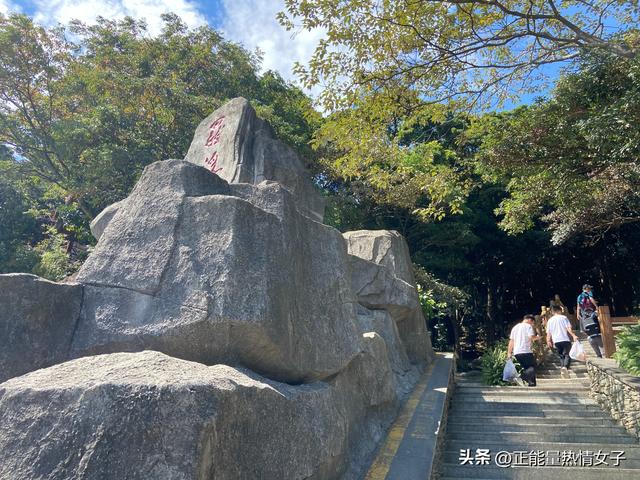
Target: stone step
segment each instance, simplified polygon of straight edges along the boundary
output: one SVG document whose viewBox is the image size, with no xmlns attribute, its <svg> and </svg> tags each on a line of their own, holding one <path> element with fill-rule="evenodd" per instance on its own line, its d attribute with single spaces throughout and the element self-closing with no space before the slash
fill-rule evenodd
<svg viewBox="0 0 640 480">
<path fill-rule="evenodd" d="M 536 371 L 536 376 L 550 376 L 554 375 L 560 377 L 562 373 L 562 370 L 558 368 L 559 369 L 553 369 Z M 585 369 L 579 369 L 577 370 L 572 367 L 565 372 L 570 375 L 579 376 L 583 378 L 588 378 L 588 371 Z"/>
<path fill-rule="evenodd" d="M 613 420 L 603 415 L 598 417 L 594 416 L 583 417 L 566 415 L 554 417 L 532 416 L 523 415 L 517 416 L 495 415 L 487 415 L 479 417 L 474 416 L 470 417 L 461 412 L 450 415 L 447 421 L 447 426 L 467 425 L 470 429 L 477 425 L 481 426 L 490 425 L 514 425 L 521 424 L 544 425 L 591 425 L 618 426 Z"/>
<path fill-rule="evenodd" d="M 562 378 L 562 370 L 559 368 L 556 369 L 554 367 L 553 369 L 543 370 L 536 371 L 536 376 L 544 376 L 542 377 L 550 376 L 554 376 Z M 576 369 L 572 367 L 567 370 L 566 374 L 575 376 L 579 376 L 582 378 L 588 378 L 588 373 L 586 369 Z"/>
<path fill-rule="evenodd" d="M 536 379 L 572 379 L 585 381 L 589 381 L 588 373 L 583 373 L 581 372 L 576 374 L 574 371 L 569 370 L 567 375 L 563 377 L 560 371 L 555 372 L 540 372 L 536 374 Z"/>
<path fill-rule="evenodd" d="M 600 468 L 590 467 L 529 467 L 501 468 L 494 465 L 490 466 L 482 465 L 464 466 L 444 464 L 442 480 L 458 480 L 466 478 L 472 478 L 476 480 L 554 480 L 565 479 L 588 480 L 631 480 L 638 479 L 640 475 L 640 470 L 617 467 Z"/>
<path fill-rule="evenodd" d="M 549 372 L 551 373 L 536 374 L 536 380 L 555 381 L 568 381 L 579 382 L 589 384 L 590 380 L 588 374 L 584 373 L 576 374 L 570 371 L 568 375 L 562 376 L 561 373 Z"/>
<path fill-rule="evenodd" d="M 589 398 L 580 396 L 570 397 L 559 395 L 556 396 L 552 395 L 547 396 L 533 392 L 529 394 L 521 393 L 512 393 L 506 394 L 498 392 L 494 393 L 470 394 L 458 393 L 454 395 L 454 399 L 452 403 L 478 404 L 494 404 L 493 407 L 497 409 L 502 407 L 495 404 L 515 403 L 527 404 L 558 405 L 595 405 L 595 401 Z"/>
<path fill-rule="evenodd" d="M 560 367 L 552 367 L 541 370 L 537 370 L 535 375 L 549 375 L 553 374 L 560 375 L 562 371 Z M 586 367 L 577 367 L 571 366 L 567 371 L 567 373 L 571 373 L 583 375 L 587 375 L 588 373 Z"/>
<path fill-rule="evenodd" d="M 494 392 L 515 393 L 525 393 L 529 394 L 532 392 L 551 392 L 561 394 L 565 392 L 575 393 L 578 392 L 586 392 L 590 389 L 587 385 L 577 384 L 558 385 L 552 384 L 539 384 L 535 387 L 508 386 L 500 387 L 498 386 L 492 387 L 484 385 L 456 385 L 456 393 L 490 393 Z"/>
<path fill-rule="evenodd" d="M 545 363 L 542 367 L 538 367 L 537 370 L 540 371 L 555 369 L 560 369 L 562 366 L 559 361 L 555 362 L 549 362 Z M 569 366 L 570 369 L 582 369 L 586 370 L 586 364 L 584 363 L 572 360 Z"/>
<path fill-rule="evenodd" d="M 459 422 L 447 425 L 447 432 L 452 434 L 479 433 L 498 435 L 505 433 L 527 433 L 532 434 L 539 433 L 545 435 L 569 435 L 579 437 L 589 437 L 593 435 L 626 435 L 626 431 L 622 426 L 600 425 L 578 425 L 569 423 L 561 424 L 545 424 L 527 423 L 521 422 L 509 424 L 475 424 Z"/>
<path fill-rule="evenodd" d="M 453 440 L 466 440 L 470 442 L 475 441 L 481 444 L 485 441 L 490 441 L 499 438 L 502 440 L 510 442 L 524 442 L 537 441 L 551 443 L 557 442 L 588 443 L 615 443 L 636 444 L 636 440 L 632 436 L 624 434 L 604 434 L 602 435 L 590 434 L 578 436 L 570 432 L 561 433 L 549 432 L 510 432 L 506 431 L 500 432 L 473 432 L 462 430 L 464 431 L 447 431 L 447 438 Z M 560 444 L 558 448 L 563 448 Z"/>
<path fill-rule="evenodd" d="M 569 479 L 573 480 L 608 479 L 640 479 L 640 446 L 635 438 L 603 412 L 589 395 L 590 380 L 584 364 L 573 363 L 566 376 L 562 376 L 557 357 L 537 372 L 537 387 L 503 386 L 485 386 L 478 375 L 456 377 L 455 393 L 450 404 L 444 449 L 442 453 L 444 465 L 441 480 L 471 478 L 475 480 L 512 479 Z M 548 466 L 509 468 L 500 468 L 494 462 L 495 454 L 501 451 L 527 453 L 531 451 L 540 452 L 626 452 L 619 466 Z M 476 449 L 490 449 L 493 455 L 490 465 L 460 465 L 460 450 L 467 449 L 474 453 Z"/>
<path fill-rule="evenodd" d="M 500 413 L 505 415 L 509 412 L 540 414 L 555 416 L 559 414 L 565 415 L 570 413 L 576 416 L 599 414 L 607 415 L 594 403 L 582 404 L 547 404 L 519 402 L 502 402 L 496 406 L 497 402 L 479 401 L 481 402 L 465 401 L 459 401 L 454 397 L 451 403 L 451 413 L 459 410 L 465 413 L 474 414 L 478 412 L 488 412 L 493 415 Z"/>
<path fill-rule="evenodd" d="M 559 361 L 557 362 L 549 362 L 545 363 L 542 367 L 538 367 L 536 370 L 541 371 L 553 369 L 560 369 L 562 366 Z M 586 364 L 584 363 L 572 360 L 568 368 L 574 369 L 573 368 L 586 370 Z"/>
<path fill-rule="evenodd" d="M 608 420 L 611 418 L 602 412 L 581 411 L 577 412 L 568 412 L 565 410 L 548 410 L 544 411 L 526 410 L 508 410 L 500 410 L 505 417 L 518 418 L 516 417 L 547 419 L 556 419 L 560 420 L 571 419 L 579 420 L 592 419 L 603 419 Z M 493 409 L 478 410 L 460 409 L 452 409 L 449 413 L 449 419 L 453 419 L 460 418 L 467 419 L 471 416 L 478 419 L 478 421 L 496 416 L 496 411 Z"/>
<path fill-rule="evenodd" d="M 554 388 L 558 390 L 563 390 L 575 388 L 589 388 L 590 383 L 579 379 L 557 380 L 553 379 L 541 379 L 537 378 L 537 389 L 543 388 L 547 389 L 550 388 Z M 485 388 L 483 389 L 496 388 L 508 389 L 515 388 L 529 388 L 527 387 L 521 387 L 516 384 L 511 384 L 503 386 L 491 386 L 479 383 L 464 383 L 462 384 L 456 384 L 454 389 L 472 389 Z"/>
<path fill-rule="evenodd" d="M 541 371 L 553 369 L 560 369 L 561 365 L 559 361 L 557 362 L 545 363 L 545 365 L 541 368 L 538 369 Z M 587 367 L 586 368 L 586 364 L 572 360 L 569 367 L 571 369 L 582 369 L 586 371 Z"/>
<path fill-rule="evenodd" d="M 559 376 L 562 372 L 560 368 L 561 367 L 555 368 L 556 367 L 542 370 L 536 370 L 536 376 L 555 375 Z M 586 368 L 577 368 L 572 367 L 567 370 L 567 373 L 576 375 L 577 373 L 581 376 L 588 376 L 589 374 Z"/>
<path fill-rule="evenodd" d="M 522 387 L 514 385 L 515 386 L 495 387 L 486 386 L 478 388 L 470 387 L 462 387 L 456 390 L 456 395 L 475 395 L 484 394 L 501 396 L 510 394 L 526 396 L 533 395 L 556 397 L 561 396 L 570 398 L 583 397 L 587 395 L 589 389 L 584 386 L 578 386 L 573 390 L 565 390 L 561 388 L 540 386 L 532 387 L 526 386 Z"/>
<path fill-rule="evenodd" d="M 584 379 L 570 378 L 566 379 L 559 376 L 556 378 L 543 378 L 537 377 L 537 383 L 540 385 L 556 385 L 560 386 L 567 385 L 589 385 L 589 382 Z M 456 380 L 455 382 L 456 388 L 461 387 L 473 387 L 480 386 L 486 388 L 491 387 L 481 381 L 465 380 Z"/>
</svg>

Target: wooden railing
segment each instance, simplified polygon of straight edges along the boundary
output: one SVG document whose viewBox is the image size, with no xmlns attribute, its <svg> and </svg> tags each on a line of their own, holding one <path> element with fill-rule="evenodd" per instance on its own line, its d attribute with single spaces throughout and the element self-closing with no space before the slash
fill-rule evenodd
<svg viewBox="0 0 640 480">
<path fill-rule="evenodd" d="M 616 351 L 615 336 L 618 332 L 614 327 L 618 327 L 627 325 L 631 325 L 640 323 L 640 318 L 630 316 L 626 317 L 611 317 L 609 308 L 606 304 L 597 308 L 601 328 L 601 332 L 604 348 L 604 356 L 607 358 L 611 358 Z"/>
<path fill-rule="evenodd" d="M 597 308 L 598 315 L 601 331 L 601 335 L 604 348 L 604 356 L 607 358 L 611 358 L 615 352 L 616 348 L 613 327 L 609 307 L 606 305 L 602 305 Z"/>
<path fill-rule="evenodd" d="M 614 327 L 618 327 L 626 325 L 631 325 L 640 323 L 640 318 L 630 316 L 628 317 L 611 317 L 610 310 L 607 305 L 601 305 L 597 309 L 601 329 L 601 333 L 604 349 L 604 357 L 611 358 L 616 351 L 615 336 L 618 332 Z M 548 320 L 553 314 L 550 307 L 542 306 L 541 313 L 538 317 L 536 322 L 544 331 Z M 578 318 L 574 315 L 570 314 L 565 306 L 562 311 L 570 320 L 574 329 L 577 330 L 580 328 Z"/>
</svg>

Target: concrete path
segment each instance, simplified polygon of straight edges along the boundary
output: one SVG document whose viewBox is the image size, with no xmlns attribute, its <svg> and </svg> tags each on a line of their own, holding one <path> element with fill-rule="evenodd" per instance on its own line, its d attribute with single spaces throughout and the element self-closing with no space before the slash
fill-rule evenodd
<svg viewBox="0 0 640 480">
<path fill-rule="evenodd" d="M 369 480 L 397 480 L 428 479 L 434 463 L 436 442 L 439 429 L 439 423 L 445 404 L 447 389 L 453 364 L 453 354 L 438 354 L 436 359 L 429 367 L 406 402 L 400 414 L 392 426 L 372 465 L 365 478 Z"/>
</svg>

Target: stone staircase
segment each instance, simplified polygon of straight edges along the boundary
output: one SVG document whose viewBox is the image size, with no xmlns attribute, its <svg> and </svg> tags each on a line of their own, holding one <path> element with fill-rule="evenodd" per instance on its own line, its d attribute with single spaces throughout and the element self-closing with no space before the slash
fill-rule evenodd
<svg viewBox="0 0 640 480">
<path fill-rule="evenodd" d="M 492 387 L 484 385 L 478 373 L 457 374 L 455 388 L 448 415 L 440 473 L 441 480 L 482 479 L 574 479 L 578 480 L 601 479 L 640 479 L 640 447 L 633 437 L 611 419 L 588 395 L 588 378 L 585 365 L 574 361 L 567 378 L 561 378 L 559 362 L 555 355 L 549 355 L 545 368 L 538 372 L 537 387 Z M 585 352 L 594 355 L 585 341 Z"/>
</svg>

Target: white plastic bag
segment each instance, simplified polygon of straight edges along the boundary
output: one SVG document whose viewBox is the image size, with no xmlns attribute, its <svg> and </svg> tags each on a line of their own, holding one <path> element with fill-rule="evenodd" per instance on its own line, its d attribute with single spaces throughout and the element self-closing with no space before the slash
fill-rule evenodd
<svg viewBox="0 0 640 480">
<path fill-rule="evenodd" d="M 579 341 L 575 341 L 573 344 L 569 354 L 570 358 L 580 361 L 584 362 L 586 359 L 586 355 L 584 349 Z"/>
<path fill-rule="evenodd" d="M 508 359 L 503 370 L 503 381 L 512 382 L 514 382 L 518 375 L 516 368 L 512 360 Z"/>
</svg>

